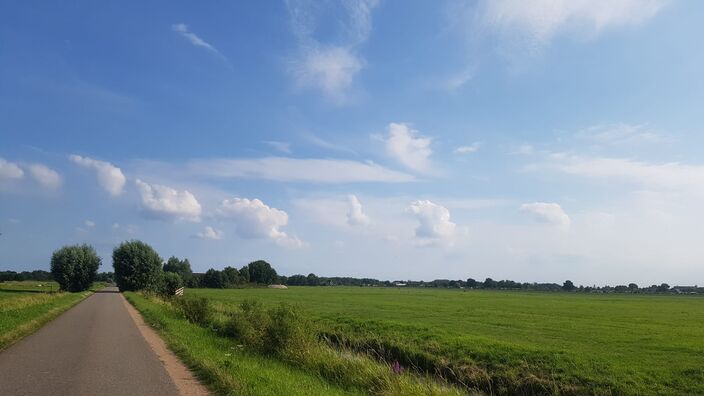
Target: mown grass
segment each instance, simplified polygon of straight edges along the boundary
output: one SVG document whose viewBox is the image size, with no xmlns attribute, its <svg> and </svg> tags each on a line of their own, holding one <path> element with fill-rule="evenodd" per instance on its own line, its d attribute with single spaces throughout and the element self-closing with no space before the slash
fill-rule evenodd
<svg viewBox="0 0 704 396">
<path fill-rule="evenodd" d="M 30 334 L 91 294 L 90 292 L 74 293 L 47 292 L 51 290 L 58 290 L 58 285 L 47 282 L 23 281 L 25 282 L 6 282 L 0 283 L 0 350 L 4 349 L 17 341 Z"/>
<path fill-rule="evenodd" d="M 334 344 L 355 348 L 386 359 L 397 359 L 405 365 L 440 376 L 471 389 L 501 394 L 704 394 L 704 299 L 690 296 L 612 295 L 518 292 L 334 287 L 336 288 L 294 287 L 287 290 L 263 289 L 187 289 L 188 294 L 206 297 L 214 302 L 218 311 L 225 315 L 245 299 L 255 297 L 271 307 L 284 301 L 302 306 L 313 319 L 319 332 Z"/>
</svg>

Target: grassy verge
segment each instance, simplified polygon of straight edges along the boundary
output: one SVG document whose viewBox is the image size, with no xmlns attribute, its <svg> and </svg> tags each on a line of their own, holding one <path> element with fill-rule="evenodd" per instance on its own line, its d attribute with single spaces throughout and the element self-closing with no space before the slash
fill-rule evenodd
<svg viewBox="0 0 704 396">
<path fill-rule="evenodd" d="M 170 348 L 189 366 L 211 391 L 217 394 L 262 395 L 333 395 L 356 394 L 330 384 L 318 377 L 297 369 L 287 364 L 251 353 L 229 338 L 224 337 L 209 329 L 188 322 L 166 303 L 155 299 L 150 299 L 134 292 L 126 292 L 124 297 L 140 311 L 146 322 L 157 330 Z"/>
<path fill-rule="evenodd" d="M 91 294 L 90 292 L 76 293 L 36 293 L 0 291 L 0 350 L 4 349 L 26 336 L 32 333 Z"/>
<path fill-rule="evenodd" d="M 397 366 L 396 370 L 389 365 L 350 350 L 336 349 L 318 341 L 316 331 L 292 307 L 284 306 L 266 311 L 255 305 L 231 315 L 209 315 L 208 310 L 191 300 L 194 306 L 173 305 L 160 299 L 127 292 L 126 297 L 161 334 L 172 349 L 213 389 L 220 393 L 234 392 L 239 394 L 342 394 L 409 395 L 461 395 L 458 389 L 409 372 Z"/>
<path fill-rule="evenodd" d="M 0 350 L 4 349 L 35 331 L 81 301 L 93 292 L 103 288 L 107 285 L 102 282 L 95 282 L 89 291 L 78 293 L 70 293 L 58 292 L 59 286 L 55 281 L 11 281 L 0 283 Z"/>
</svg>

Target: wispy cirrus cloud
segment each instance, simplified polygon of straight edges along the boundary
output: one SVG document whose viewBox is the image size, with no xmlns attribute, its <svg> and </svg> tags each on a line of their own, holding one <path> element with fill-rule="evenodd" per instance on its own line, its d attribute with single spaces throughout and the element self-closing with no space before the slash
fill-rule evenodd
<svg viewBox="0 0 704 396">
<path fill-rule="evenodd" d="M 197 47 L 203 48 L 207 50 L 213 54 L 225 60 L 227 59 L 219 50 L 209 43 L 194 33 L 189 29 L 188 25 L 182 23 L 172 24 L 172 30 L 180 35 L 193 45 Z"/>
<path fill-rule="evenodd" d="M 298 87 L 318 90 L 331 101 L 340 104 L 346 102 L 355 78 L 365 65 L 365 61 L 359 54 L 358 48 L 367 40 L 372 30 L 372 12 L 379 0 L 366 0 L 348 1 L 340 3 L 340 9 L 328 9 L 327 3 L 304 0 L 288 0 L 286 4 L 289 11 L 291 28 L 298 41 L 297 54 L 289 61 L 289 71 Z M 335 42 L 321 42 L 316 37 L 317 25 L 323 11 L 331 14 L 344 15 L 337 23 L 340 39 Z"/>
<path fill-rule="evenodd" d="M 626 158 L 578 155 L 566 153 L 551 153 L 541 162 L 530 163 L 524 167 L 524 171 L 535 172 L 556 172 L 597 180 L 627 182 L 645 188 L 659 190 L 686 191 L 704 193 L 704 165 L 675 162 L 651 162 Z"/>
<path fill-rule="evenodd" d="M 414 181 L 415 179 L 412 175 L 389 169 L 371 162 L 335 159 L 303 159 L 283 157 L 267 157 L 252 159 L 211 159 L 190 161 L 186 166 L 188 172 L 197 176 L 225 178 L 261 179 L 279 181 L 325 183 L 387 182 L 393 183 Z"/>
<path fill-rule="evenodd" d="M 538 0 L 534 1 L 510 0 L 480 0 L 473 8 L 472 16 L 477 24 L 487 31 L 496 34 L 511 48 L 531 52 L 540 52 L 556 35 L 564 33 L 575 33 L 588 37 L 595 37 L 610 29 L 636 26 L 652 18 L 667 4 L 670 0 Z"/>
<path fill-rule="evenodd" d="M 608 145 L 612 145 L 642 143 L 661 143 L 669 140 L 645 124 L 612 123 L 610 124 L 598 124 L 578 131 L 574 136 L 579 139 L 590 141 L 597 144 Z"/>
</svg>

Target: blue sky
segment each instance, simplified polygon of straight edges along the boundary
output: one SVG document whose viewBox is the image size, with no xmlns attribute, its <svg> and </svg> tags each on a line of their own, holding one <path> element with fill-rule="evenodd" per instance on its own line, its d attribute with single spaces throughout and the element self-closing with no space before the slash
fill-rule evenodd
<svg viewBox="0 0 704 396">
<path fill-rule="evenodd" d="M 65 244 L 92 243 L 103 257 L 103 270 L 110 270 L 112 246 L 133 237 L 150 243 L 164 256 L 188 257 L 197 272 L 266 258 L 283 274 L 305 273 L 390 279 L 507 278 L 522 281 L 574 281 L 578 284 L 655 283 L 703 283 L 704 248 L 698 235 L 704 212 L 704 163 L 701 158 L 704 91 L 704 53 L 701 49 L 703 2 L 681 0 L 539 1 L 290 1 L 276 2 L 72 2 L 68 4 L 9 1 L 0 8 L 0 267 L 15 270 L 46 269 L 52 251 Z"/>
</svg>

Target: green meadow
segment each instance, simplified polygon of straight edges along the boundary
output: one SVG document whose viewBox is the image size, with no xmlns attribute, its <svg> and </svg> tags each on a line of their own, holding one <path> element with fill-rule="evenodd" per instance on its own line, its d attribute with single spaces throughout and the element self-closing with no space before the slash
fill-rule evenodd
<svg viewBox="0 0 704 396">
<path fill-rule="evenodd" d="M 227 318 L 243 300 L 255 299 L 270 307 L 285 303 L 294 305 L 310 319 L 310 329 L 323 343 L 336 350 L 361 354 L 387 365 L 398 362 L 405 371 L 464 391 L 505 394 L 704 394 L 704 299 L 696 296 L 514 292 L 447 289 L 323 287 L 292 287 L 286 290 L 257 288 L 237 289 L 189 289 L 186 294 L 208 298 L 221 318 Z M 194 348 L 187 341 L 178 345 L 183 351 Z M 298 364 L 299 370 L 306 370 L 306 364 Z"/>
<path fill-rule="evenodd" d="M 13 343 L 35 331 L 39 328 L 88 296 L 91 292 L 73 293 L 58 292 L 58 283 L 51 281 L 14 281 L 0 283 L 0 351 Z"/>
</svg>

